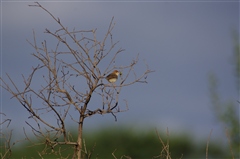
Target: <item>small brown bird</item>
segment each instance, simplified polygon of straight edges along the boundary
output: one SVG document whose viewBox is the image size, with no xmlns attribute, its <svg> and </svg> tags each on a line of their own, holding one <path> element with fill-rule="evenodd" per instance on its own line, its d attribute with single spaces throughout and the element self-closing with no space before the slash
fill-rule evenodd
<svg viewBox="0 0 240 159">
<path fill-rule="evenodd" d="M 117 81 L 119 75 L 121 75 L 121 72 L 117 71 L 119 70 L 115 70 L 107 76 L 106 77 L 107 80 L 111 83 L 113 83 Z"/>
</svg>

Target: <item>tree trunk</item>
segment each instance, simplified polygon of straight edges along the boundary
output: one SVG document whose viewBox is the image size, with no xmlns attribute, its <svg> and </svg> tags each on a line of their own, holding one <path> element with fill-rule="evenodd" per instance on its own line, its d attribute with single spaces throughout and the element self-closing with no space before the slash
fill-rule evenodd
<svg viewBox="0 0 240 159">
<path fill-rule="evenodd" d="M 78 134 L 77 144 L 76 151 L 77 149 L 76 155 L 77 153 L 77 158 L 80 159 L 82 158 L 81 154 L 82 155 L 81 151 L 82 153 L 82 133 L 83 127 L 84 115 L 81 113 L 79 121 Z"/>
</svg>

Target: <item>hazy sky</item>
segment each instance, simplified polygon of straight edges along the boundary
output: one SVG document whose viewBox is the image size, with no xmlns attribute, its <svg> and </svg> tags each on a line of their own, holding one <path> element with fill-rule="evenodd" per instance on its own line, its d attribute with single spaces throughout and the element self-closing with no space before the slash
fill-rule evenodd
<svg viewBox="0 0 240 159">
<path fill-rule="evenodd" d="M 85 29 L 96 29 L 101 39 L 105 33 L 112 17 L 116 23 L 113 33 L 114 40 L 119 41 L 118 47 L 125 48 L 125 57 L 120 60 L 124 64 L 126 60 L 133 59 L 139 52 L 140 60 L 144 66 L 144 60 L 154 72 L 148 75 L 148 84 L 137 84 L 133 86 L 127 87 L 122 90 L 121 99 L 127 99 L 129 106 L 129 111 L 117 114 L 118 122 L 110 115 L 99 115 L 86 119 L 86 127 L 91 128 L 111 125 L 117 126 L 125 124 L 133 128 L 147 128 L 169 129 L 170 133 L 177 134 L 181 131 L 191 133 L 195 136 L 207 138 L 212 128 L 212 136 L 222 137 L 223 133 L 220 124 L 214 117 L 209 97 L 208 84 L 208 73 L 214 72 L 219 81 L 219 92 L 223 101 L 232 100 L 237 102 L 238 96 L 234 75 L 233 54 L 233 39 L 231 33 L 239 28 L 239 3 L 235 1 L 230 2 L 224 1 L 203 2 L 199 1 L 165 2 L 146 2 L 140 1 L 136 2 L 59 2 L 39 2 L 53 14 L 61 19 L 62 23 L 70 28 Z M 39 44 L 43 39 L 48 39 L 48 35 L 43 33 L 46 27 L 52 30 L 57 29 L 56 24 L 49 15 L 39 8 L 29 7 L 33 2 L 9 2 L 2 1 L 1 6 L 1 75 L 6 80 L 5 72 L 9 73 L 21 88 L 23 82 L 21 74 L 28 75 L 31 71 L 31 67 L 37 65 L 36 61 L 31 54 L 35 50 L 27 43 L 26 39 L 33 41 L 32 31 L 34 28 Z M 5 113 L 7 117 L 12 119 L 12 125 L 18 129 L 26 126 L 25 121 L 29 120 L 28 115 L 20 104 L 14 99 L 10 99 L 11 95 L 2 89 L 1 104 L 1 111 Z M 143 66 L 135 69 L 140 73 Z M 55 45 L 50 40 L 49 45 Z"/>
</svg>

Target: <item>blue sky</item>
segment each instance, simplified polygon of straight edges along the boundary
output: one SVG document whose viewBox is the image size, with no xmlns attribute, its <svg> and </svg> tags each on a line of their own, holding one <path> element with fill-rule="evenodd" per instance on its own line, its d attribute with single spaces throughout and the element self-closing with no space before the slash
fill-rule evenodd
<svg viewBox="0 0 240 159">
<path fill-rule="evenodd" d="M 156 71 L 148 75 L 148 84 L 137 84 L 133 86 L 127 87 L 122 90 L 121 98 L 127 100 L 129 105 L 129 111 L 117 114 L 118 122 L 110 115 L 97 115 L 86 120 L 85 126 L 89 129 L 112 125 L 116 127 L 123 125 L 129 126 L 133 129 L 144 128 L 157 128 L 163 130 L 169 129 L 170 133 L 175 134 L 182 132 L 187 132 L 199 138 L 207 138 L 212 128 L 212 136 L 222 138 L 224 134 L 220 123 L 214 118 L 209 97 L 208 86 L 208 74 L 213 71 L 219 80 L 219 92 L 223 100 L 231 100 L 235 101 L 239 98 L 236 88 L 236 82 L 234 76 L 232 31 L 239 29 L 239 3 L 235 2 L 220 1 L 206 2 L 197 1 L 183 2 L 118 2 L 44 2 L 38 1 L 53 14 L 61 19 L 62 23 L 70 28 L 87 29 L 97 29 L 100 39 L 105 33 L 113 15 L 116 23 L 113 33 L 114 40 L 120 41 L 118 46 L 125 49 L 125 57 L 119 60 L 120 63 L 133 58 L 140 53 L 140 62 L 146 61 L 151 69 Z M 32 66 L 36 66 L 36 61 L 31 54 L 35 51 L 25 40 L 33 40 L 32 32 L 34 28 L 39 43 L 43 40 L 49 38 L 44 33 L 45 28 L 56 29 L 56 23 L 41 9 L 27 6 L 33 2 L 3 2 L 1 4 L 1 43 L 1 76 L 6 79 L 5 72 L 9 73 L 21 88 L 22 81 L 21 74 L 29 75 Z M 11 95 L 2 89 L 1 106 L 1 111 L 5 113 L 7 117 L 12 119 L 12 126 L 19 130 L 26 126 L 25 121 L 28 121 L 28 115 L 16 100 L 10 99 Z M 135 70 L 141 72 L 141 66 Z"/>
</svg>

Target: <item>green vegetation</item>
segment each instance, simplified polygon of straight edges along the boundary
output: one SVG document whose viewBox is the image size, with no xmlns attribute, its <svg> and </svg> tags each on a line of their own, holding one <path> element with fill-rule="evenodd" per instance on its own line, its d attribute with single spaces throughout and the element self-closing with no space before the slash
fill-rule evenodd
<svg viewBox="0 0 240 159">
<path fill-rule="evenodd" d="M 218 121 L 220 121 L 222 124 L 228 137 L 231 152 L 233 157 L 239 158 L 240 142 L 240 131 L 239 110 L 239 105 L 240 101 L 236 101 L 240 99 L 232 100 L 230 100 L 224 101 L 220 93 L 219 95 L 218 89 L 220 85 L 218 80 L 215 74 L 211 73 L 209 76 L 209 84 L 210 98 L 212 102 L 212 107 L 214 111 L 215 114 L 214 114 Z M 233 62 L 236 80 L 237 82 L 236 87 L 238 92 L 239 92 L 240 72 L 240 55 L 239 57 L 240 47 L 238 35 L 239 35 L 238 32 L 234 32 L 233 37 L 234 43 L 234 47 Z"/>
<path fill-rule="evenodd" d="M 121 127 L 117 130 L 112 128 L 104 128 L 104 130 L 93 132 L 84 132 L 84 142 L 85 146 L 84 148 L 85 158 L 97 158 L 99 159 L 114 158 L 114 155 L 117 158 L 127 158 L 128 156 L 132 158 L 165 158 L 163 151 L 163 146 L 154 130 L 142 132 L 140 130 L 137 132 L 130 131 L 126 128 Z M 202 142 L 196 141 L 187 134 L 180 134 L 177 136 L 169 136 L 165 133 L 159 132 L 160 137 L 164 144 L 169 146 L 169 150 L 171 158 L 206 158 L 206 148 L 208 139 Z M 57 146 L 52 149 L 51 147 L 45 147 L 45 144 L 39 145 L 36 143 L 43 143 L 46 141 L 35 141 L 35 143 L 30 144 L 26 144 L 16 147 L 13 151 L 11 158 L 39 158 L 38 152 L 44 152 L 42 156 L 44 158 L 60 158 L 60 156 L 67 158 L 71 158 L 73 151 L 73 146 L 65 145 Z M 231 158 L 230 153 L 223 148 L 220 144 L 209 140 L 208 151 L 208 158 L 214 158 L 227 157 Z M 75 134 L 72 139 L 76 138 Z"/>
</svg>

